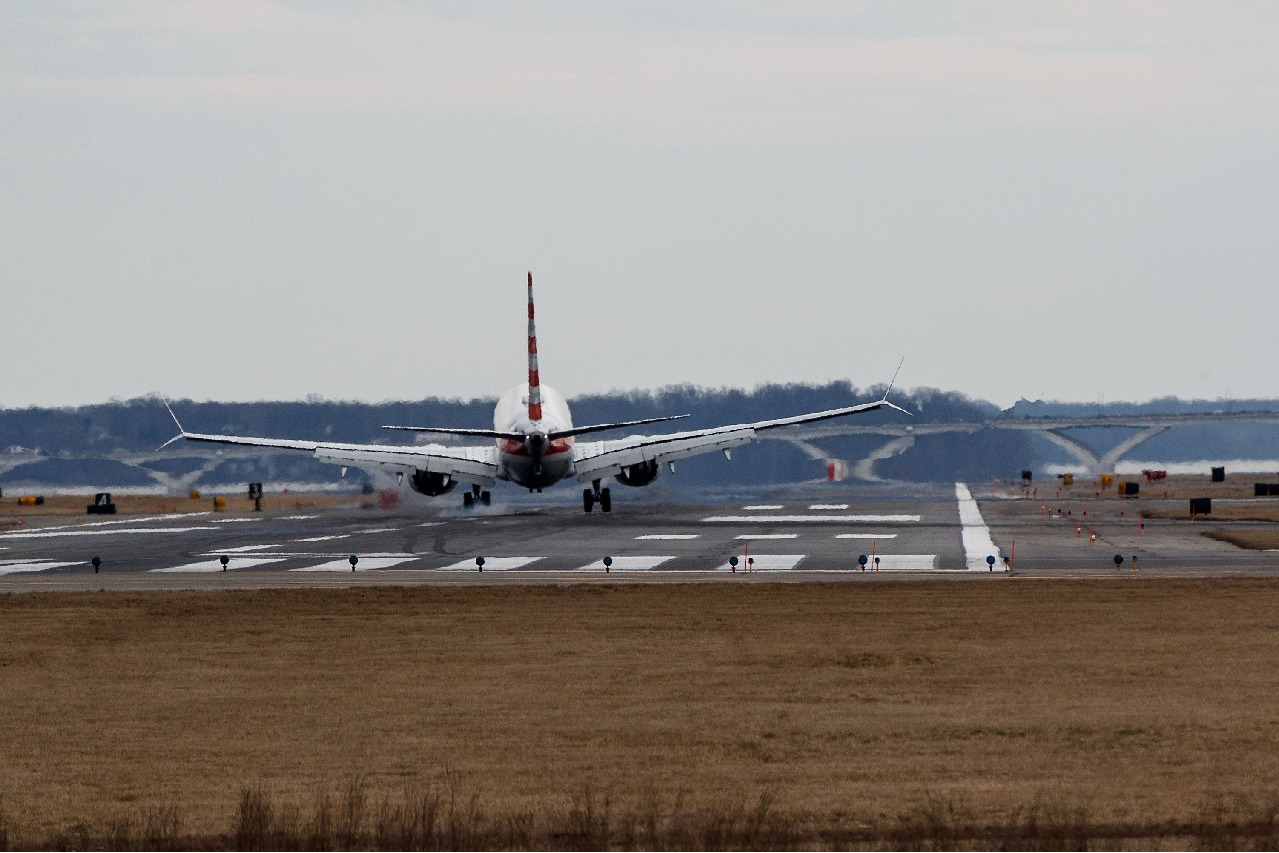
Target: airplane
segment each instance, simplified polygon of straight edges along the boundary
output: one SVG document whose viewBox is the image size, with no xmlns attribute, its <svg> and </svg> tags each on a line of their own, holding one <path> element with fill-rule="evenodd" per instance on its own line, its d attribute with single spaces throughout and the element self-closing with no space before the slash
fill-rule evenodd
<svg viewBox="0 0 1279 853">
<path fill-rule="evenodd" d="M 406 477 L 412 489 L 431 498 L 445 494 L 461 483 L 470 484 L 463 494 L 464 508 L 491 504 L 490 486 L 503 479 L 536 493 L 572 476 L 587 487 L 582 491 L 584 512 L 590 513 L 597 504 L 604 513 L 612 511 L 611 490 L 601 484 L 609 477 L 626 486 L 639 487 L 653 483 L 665 463 L 673 473 L 676 460 L 719 450 L 730 460 L 732 448 L 753 442 L 760 432 L 886 408 L 911 413 L 887 400 L 892 384 L 877 401 L 783 418 L 680 432 L 578 442 L 577 437 L 618 429 L 685 418 L 677 415 L 575 427 L 566 401 L 558 392 L 540 382 L 531 271 L 528 275 L 528 381 L 509 389 L 496 403 L 493 430 L 389 425 L 382 428 L 445 436 L 491 439 L 491 444 L 473 446 L 348 444 L 316 441 L 189 433 L 165 403 L 180 432 L 160 449 L 178 440 L 306 451 L 319 461 L 340 465 L 344 477 L 349 466 L 369 470 L 390 470 L 401 484 Z"/>
</svg>

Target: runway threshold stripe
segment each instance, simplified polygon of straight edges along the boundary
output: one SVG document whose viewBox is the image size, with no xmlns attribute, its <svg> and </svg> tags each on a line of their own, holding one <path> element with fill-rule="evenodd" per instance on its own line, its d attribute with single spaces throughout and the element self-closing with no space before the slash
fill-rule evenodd
<svg viewBox="0 0 1279 853">
<path fill-rule="evenodd" d="M 202 561 L 178 566 L 149 570 L 153 573 L 190 573 L 221 572 L 223 568 L 219 560 L 213 556 Z M 238 557 L 231 557 L 226 570 L 242 570 L 281 561 L 284 558 L 274 557 L 265 559 Z"/>
<path fill-rule="evenodd" d="M 808 555 L 801 555 L 751 554 L 750 559 L 754 560 L 752 571 L 757 572 L 765 572 L 788 571 L 794 570 Z M 743 555 L 739 555 L 739 563 L 736 569 L 737 573 L 748 570 L 747 558 Z M 726 563 L 720 567 L 720 571 L 732 571 L 732 567 Z"/>
<path fill-rule="evenodd" d="M 894 533 L 845 533 L 838 534 L 833 538 L 840 539 L 871 540 L 889 540 L 897 538 L 898 534 Z"/>
<path fill-rule="evenodd" d="M 832 522 L 855 523 L 880 523 L 917 522 L 921 520 L 921 515 L 832 515 L 753 515 L 713 516 L 700 519 L 704 523 L 755 523 L 766 522 L 785 523 Z"/>
<path fill-rule="evenodd" d="M 633 537 L 638 541 L 650 540 L 690 540 L 698 538 L 700 534 L 650 534 Z"/>
<path fill-rule="evenodd" d="M 385 569 L 418 559 L 415 555 L 410 557 L 382 558 L 373 557 L 365 558 L 359 558 L 354 571 L 363 571 Z M 352 568 L 347 558 L 328 561 L 312 566 L 291 569 L 292 572 L 352 572 Z"/>
<path fill-rule="evenodd" d="M 824 510 L 828 511 L 835 510 L 841 511 L 849 509 L 849 504 L 813 504 L 808 507 L 809 510 L 815 511 Z"/>
<path fill-rule="evenodd" d="M 490 557 L 486 556 L 483 571 L 509 571 L 516 570 L 542 559 L 544 557 Z M 474 572 L 478 570 L 474 558 L 469 558 L 437 569 L 433 571 L 469 571 Z"/>
<path fill-rule="evenodd" d="M 735 537 L 738 540 L 747 540 L 751 541 L 758 540 L 781 540 L 794 539 L 798 538 L 798 534 L 790 533 L 788 534 L 742 534 Z"/>
<path fill-rule="evenodd" d="M 768 505 L 748 505 L 743 507 L 744 510 L 751 511 L 758 511 L 779 510 L 783 508 L 783 505 L 775 505 L 772 504 Z"/>
<path fill-rule="evenodd" d="M 87 561 L 73 562 L 29 561 L 27 562 L 10 562 L 0 565 L 0 575 L 46 571 L 76 565 L 87 565 Z"/>
<path fill-rule="evenodd" d="M 651 571 L 657 566 L 675 558 L 671 556 L 620 556 L 612 558 L 613 562 L 609 568 L 609 572 L 642 571 Z M 581 572 L 605 572 L 605 566 L 602 559 L 574 570 Z"/>
<path fill-rule="evenodd" d="M 0 534 L 0 539 L 50 538 L 145 534 L 170 534 L 197 531 L 214 531 L 220 529 L 216 527 L 203 525 L 194 527 L 150 528 L 121 528 L 106 530 L 85 530 L 61 529 L 54 531 L 47 531 L 36 530 L 18 533 Z"/>
</svg>

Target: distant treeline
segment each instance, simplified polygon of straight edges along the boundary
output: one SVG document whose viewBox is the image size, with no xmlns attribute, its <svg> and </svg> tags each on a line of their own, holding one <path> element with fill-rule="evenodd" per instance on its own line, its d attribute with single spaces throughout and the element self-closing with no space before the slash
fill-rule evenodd
<svg viewBox="0 0 1279 853">
<path fill-rule="evenodd" d="M 161 400 L 149 397 L 69 408 L 0 409 L 0 451 L 24 448 L 49 460 L 26 465 L 0 478 L 77 485 L 81 480 L 126 485 L 147 483 L 145 473 L 111 462 L 86 463 L 82 458 L 119 453 L 151 453 L 177 432 Z M 408 443 L 409 437 L 381 429 L 385 425 L 491 428 L 495 398 L 379 402 L 332 401 L 314 397 L 307 400 L 251 403 L 170 401 L 179 418 L 192 431 L 365 443 Z M 650 391 L 615 391 L 572 398 L 573 419 L 578 425 L 686 414 L 687 420 L 637 430 L 657 432 L 755 421 L 838 407 L 880 398 L 883 386 L 860 389 L 845 381 L 822 384 L 763 385 L 751 390 L 676 385 Z M 910 449 L 876 464 L 879 476 L 920 482 L 981 481 L 1014 476 L 1022 469 L 1069 461 L 1062 451 L 1044 440 L 1021 431 L 987 430 L 919 436 Z M 913 412 L 913 417 L 887 410 L 848 418 L 850 424 L 955 422 L 978 423 L 995 418 L 1121 414 L 1279 410 L 1279 401 L 1185 401 L 1169 398 L 1142 403 L 1077 403 L 1021 401 L 1005 413 L 992 403 L 934 389 L 894 392 L 893 400 Z M 717 454 L 681 461 L 678 476 L 661 478 L 665 488 L 806 481 L 823 477 L 823 464 L 788 442 L 762 441 L 735 451 L 730 463 Z M 1193 459 L 1279 457 L 1279 427 L 1273 424 L 1230 423 L 1180 426 L 1157 437 L 1135 451 L 1137 457 L 1172 461 Z M 258 477 L 268 479 L 337 480 L 336 469 L 308 459 L 276 456 L 272 464 L 230 460 L 221 475 L 234 480 Z M 854 463 L 893 439 L 882 435 L 856 435 L 815 440 L 812 444 L 831 457 Z M 1104 451 L 1132 432 L 1130 428 L 1076 430 L 1073 434 Z M 180 442 L 146 467 L 177 472 L 189 468 Z"/>
</svg>

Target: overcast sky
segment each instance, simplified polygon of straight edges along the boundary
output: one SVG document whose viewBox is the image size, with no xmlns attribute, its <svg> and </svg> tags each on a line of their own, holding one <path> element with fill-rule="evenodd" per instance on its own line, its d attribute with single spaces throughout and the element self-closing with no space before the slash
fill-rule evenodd
<svg viewBox="0 0 1279 853">
<path fill-rule="evenodd" d="M 523 378 L 525 271 L 535 273 L 543 380 L 567 395 L 689 382 L 714 387 L 848 379 L 863 387 L 887 380 L 904 354 L 903 385 L 956 390 L 1007 406 L 1021 397 L 1072 400 L 1279 396 L 1273 349 L 1279 323 L 1279 4 L 1176 2 L 591 2 L 397 3 L 171 2 L 59 3 L 0 3 L 0 287 L 4 288 L 1 406 L 82 404 L 155 392 L 199 399 L 401 399 L 495 396 Z"/>
</svg>

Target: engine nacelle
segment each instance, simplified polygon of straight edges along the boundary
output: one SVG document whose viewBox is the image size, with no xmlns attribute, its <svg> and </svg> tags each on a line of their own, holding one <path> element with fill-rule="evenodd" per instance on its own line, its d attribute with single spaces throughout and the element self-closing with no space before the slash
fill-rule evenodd
<svg viewBox="0 0 1279 853">
<path fill-rule="evenodd" d="M 458 483 L 448 474 L 417 470 L 410 476 L 410 484 L 413 489 L 421 494 L 433 497 L 442 495 L 453 490 Z"/>
<path fill-rule="evenodd" d="M 650 460 L 625 467 L 615 478 L 618 482 L 624 485 L 636 487 L 648 485 L 655 480 L 661 468 L 656 460 Z"/>
</svg>

